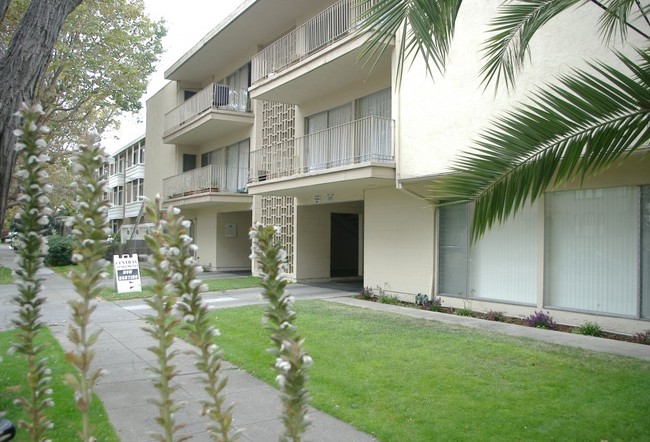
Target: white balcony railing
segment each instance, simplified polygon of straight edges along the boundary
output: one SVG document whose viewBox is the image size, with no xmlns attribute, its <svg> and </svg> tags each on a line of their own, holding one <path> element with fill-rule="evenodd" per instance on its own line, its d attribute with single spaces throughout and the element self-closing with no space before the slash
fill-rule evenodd
<svg viewBox="0 0 650 442">
<path fill-rule="evenodd" d="M 220 192 L 233 193 L 242 193 L 246 191 L 246 186 L 248 174 L 248 169 L 236 167 L 213 165 L 209 165 L 201 168 L 195 169 L 163 180 L 163 192 L 166 199 L 170 199 L 193 195 L 207 194 Z"/>
<path fill-rule="evenodd" d="M 254 83 L 265 78 L 270 74 L 275 73 L 284 69 L 335 41 L 347 35 L 356 28 L 364 14 L 377 0 L 362 3 L 358 0 L 341 0 L 336 3 L 270 45 L 257 54 L 252 59 L 252 65 L 251 82 Z"/>
<path fill-rule="evenodd" d="M 393 120 L 374 115 L 287 141 L 276 144 L 251 152 L 251 182 L 258 182 L 283 177 L 305 175 L 319 171 L 350 165 L 366 163 L 394 163 Z"/>
<path fill-rule="evenodd" d="M 165 136 L 169 132 L 173 130 L 197 116 L 211 109 L 216 109 L 240 112 L 247 112 L 249 108 L 248 90 L 244 89 L 232 89 L 228 86 L 214 83 L 208 86 L 191 97 L 182 104 L 165 115 Z"/>
</svg>

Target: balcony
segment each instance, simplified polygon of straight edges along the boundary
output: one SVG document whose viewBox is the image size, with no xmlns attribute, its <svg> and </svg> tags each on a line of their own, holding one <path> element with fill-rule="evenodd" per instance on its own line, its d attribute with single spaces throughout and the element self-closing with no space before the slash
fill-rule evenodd
<svg viewBox="0 0 650 442">
<path fill-rule="evenodd" d="M 132 181 L 136 179 L 144 179 L 145 164 L 141 163 L 135 164 L 130 166 L 126 168 L 125 176 L 125 181 L 128 182 Z"/>
<path fill-rule="evenodd" d="M 254 118 L 249 108 L 250 104 L 247 90 L 243 89 L 236 90 L 224 85 L 212 83 L 208 86 L 165 115 L 163 142 L 170 144 L 199 145 L 209 140 L 229 133 L 244 127 L 252 125 Z"/>
<path fill-rule="evenodd" d="M 120 172 L 112 174 L 108 177 L 107 184 L 109 188 L 114 188 L 118 186 L 123 186 L 125 182 L 125 179 L 124 172 Z"/>
<path fill-rule="evenodd" d="M 209 165 L 167 178 L 163 180 L 163 193 L 165 201 L 178 206 L 185 206 L 200 207 L 216 203 L 220 203 L 224 205 L 252 205 L 252 198 L 246 194 L 246 178 L 248 174 L 248 169 L 244 168 L 216 165 Z M 243 211 L 245 208 L 237 207 Z"/>
<path fill-rule="evenodd" d="M 264 194 L 268 193 L 294 195 L 298 188 L 333 184 L 337 182 L 348 187 L 353 185 L 350 180 L 356 181 L 362 187 L 377 179 L 395 179 L 395 166 L 393 132 L 393 120 L 375 116 L 371 116 L 293 139 L 251 152 L 251 169 L 253 173 L 249 180 L 249 194 Z"/>
<path fill-rule="evenodd" d="M 252 98 L 297 104 L 368 79 L 372 75 L 382 75 L 390 79 L 390 51 L 386 51 L 375 63 L 370 63 L 366 66 L 358 60 L 360 46 L 365 42 L 365 38 L 346 39 L 353 34 L 369 5 L 365 3 L 360 5 L 357 0 L 341 0 L 262 50 L 252 58 L 252 84 L 250 90 Z"/>
</svg>

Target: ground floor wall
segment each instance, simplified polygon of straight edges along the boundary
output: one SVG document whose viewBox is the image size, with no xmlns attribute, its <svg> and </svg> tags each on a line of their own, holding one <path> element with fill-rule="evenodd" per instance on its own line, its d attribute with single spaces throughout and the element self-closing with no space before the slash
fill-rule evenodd
<svg viewBox="0 0 650 442">
<path fill-rule="evenodd" d="M 404 191 L 393 188 L 383 188 L 365 191 L 364 286 L 389 292 L 411 302 L 417 293 L 430 294 L 432 289 L 434 262 L 434 212 L 432 207 L 423 200 Z"/>
<path fill-rule="evenodd" d="M 248 233 L 252 225 L 252 211 L 229 212 L 219 213 L 213 209 L 203 209 L 201 210 L 183 210 L 183 216 L 192 222 L 191 233 L 199 248 L 197 256 L 199 263 L 207 269 L 218 270 L 246 270 L 251 268 L 250 256 L 250 245 Z"/>
</svg>

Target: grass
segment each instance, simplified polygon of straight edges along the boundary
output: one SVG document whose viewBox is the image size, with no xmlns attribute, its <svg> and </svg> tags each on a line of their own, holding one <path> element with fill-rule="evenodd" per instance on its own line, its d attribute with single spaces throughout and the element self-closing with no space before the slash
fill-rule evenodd
<svg viewBox="0 0 650 442">
<path fill-rule="evenodd" d="M 76 265 L 68 265 L 64 266 L 54 266 L 49 268 L 56 273 L 62 276 L 68 277 L 71 270 L 79 270 L 79 267 Z M 113 278 L 113 265 L 109 263 L 106 269 L 108 274 L 108 278 Z"/>
<path fill-rule="evenodd" d="M 252 277 L 243 277 L 210 279 L 202 281 L 208 286 L 208 291 L 212 292 L 246 288 L 259 287 L 259 278 L 250 276 Z M 148 298 L 153 295 L 150 285 L 144 285 L 142 292 L 123 293 L 118 294 L 114 288 L 110 287 L 103 288 L 100 293 L 100 297 L 105 300 L 110 301 Z"/>
<path fill-rule="evenodd" d="M 58 343 L 46 328 L 39 336 L 39 340 L 45 347 L 44 355 L 48 357 L 48 366 L 52 371 L 51 387 L 53 392 L 54 407 L 47 410 L 47 414 L 54 424 L 53 429 L 48 433 L 48 437 L 55 441 L 69 441 L 78 440 L 77 433 L 81 428 L 81 416 L 75 407 L 73 400 L 73 390 L 62 382 L 64 373 L 73 373 L 73 367 L 67 363 L 63 352 Z M 14 330 L 0 332 L 0 354 L 3 359 L 0 371 L 0 410 L 5 411 L 5 417 L 17 425 L 18 420 L 22 417 L 22 410 L 13 404 L 14 400 L 21 395 L 27 394 L 25 390 L 21 392 L 25 383 L 25 376 L 26 364 L 19 354 L 7 355 L 7 350 L 15 339 L 16 334 Z M 115 433 L 100 400 L 95 396 L 91 404 L 90 414 L 95 428 L 94 434 L 98 441 L 119 442 L 119 438 Z M 24 430 L 19 429 L 15 440 L 20 441 L 28 440 Z"/>
<path fill-rule="evenodd" d="M 538 441 L 561 440 L 647 440 L 650 428 L 647 412 L 650 404 L 650 363 L 453 326 L 319 301 L 297 302 L 298 328 L 314 361 L 309 383 L 313 405 L 384 441 L 476 440 L 487 441 L 514 440 Z M 271 356 L 264 351 L 269 345 L 268 335 L 260 332 L 262 309 L 258 306 L 217 310 L 216 324 L 222 333 L 217 342 L 225 350 L 225 358 L 274 386 Z"/>
<path fill-rule="evenodd" d="M 0 285 L 12 284 L 14 282 L 11 269 L 6 267 L 0 266 Z"/>
</svg>

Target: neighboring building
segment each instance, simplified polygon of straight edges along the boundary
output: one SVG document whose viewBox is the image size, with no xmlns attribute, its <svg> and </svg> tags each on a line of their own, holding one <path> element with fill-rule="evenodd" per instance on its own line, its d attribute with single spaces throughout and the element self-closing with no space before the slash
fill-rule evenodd
<svg viewBox="0 0 650 442">
<path fill-rule="evenodd" d="M 112 160 L 105 164 L 99 174 L 107 179 L 108 192 L 105 197 L 113 203 L 108 212 L 108 218 L 114 237 L 118 237 L 122 243 L 131 240 L 142 240 L 150 225 L 144 222 L 144 207 L 145 149 L 145 136 L 141 136 L 110 156 Z"/>
<path fill-rule="evenodd" d="M 495 115 L 523 99 L 535 86 L 572 67 L 585 67 L 588 59 L 614 60 L 597 35 L 598 10 L 585 7 L 550 22 L 532 43 L 532 65 L 522 71 L 515 93 L 484 91 L 480 83 L 480 47 L 499 0 L 474 0 L 461 8 L 446 73 L 427 76 L 423 61 L 418 59 L 404 72 L 401 85 L 396 88 L 396 40 L 374 64 L 357 61 L 365 38 L 352 35 L 360 12 L 355 1 L 289 0 L 248 0 L 165 72 L 170 82 L 147 102 L 147 197 L 160 193 L 166 203 L 180 207 L 192 224 L 201 263 L 220 269 L 250 268 L 247 232 L 253 221 L 280 226 L 289 257 L 289 273 L 296 281 L 318 281 L 352 277 L 363 278 L 364 286 L 375 287 L 412 302 L 417 293 L 438 294 L 449 305 L 527 315 L 538 309 L 548 310 L 560 322 L 580 324 L 595 319 L 606 329 L 635 333 L 650 326 L 650 162 L 635 156 L 578 188 L 578 182 L 552 192 L 469 248 L 467 236 L 468 209 L 460 206 L 436 210 L 425 201 L 430 177 L 444 172 Z"/>
</svg>

